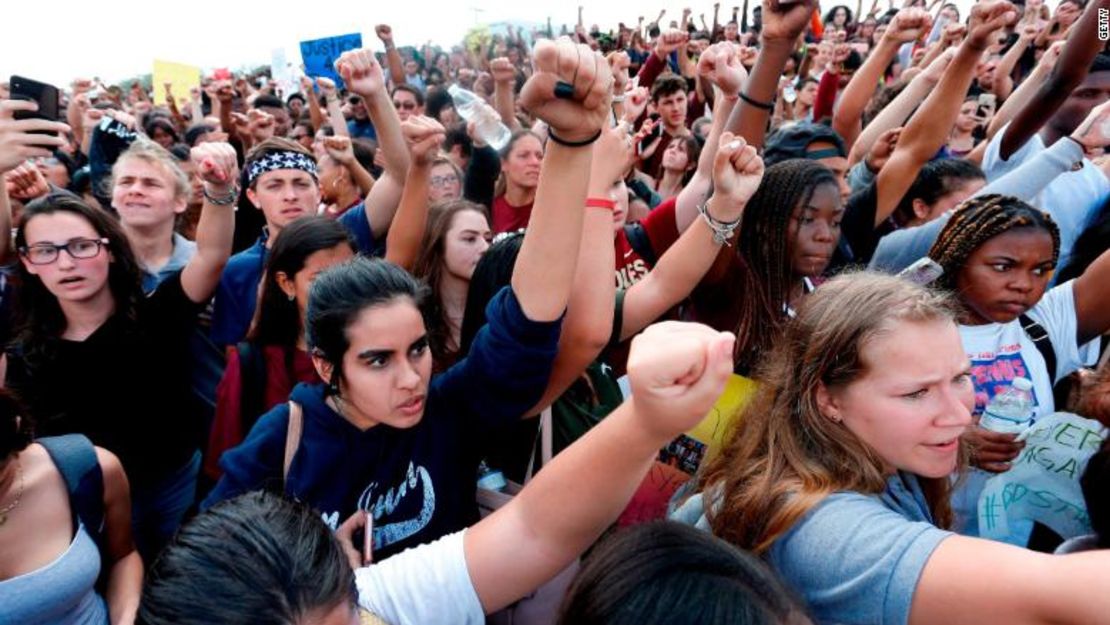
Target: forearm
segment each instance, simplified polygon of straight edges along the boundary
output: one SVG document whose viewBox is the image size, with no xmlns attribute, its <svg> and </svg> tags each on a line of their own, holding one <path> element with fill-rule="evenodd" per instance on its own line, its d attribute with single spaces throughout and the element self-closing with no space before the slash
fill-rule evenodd
<svg viewBox="0 0 1110 625">
<path fill-rule="evenodd" d="M 688 296 L 712 266 L 723 246 L 715 241 L 713 232 L 704 219 L 698 219 L 660 258 L 657 264 L 642 280 L 631 286 L 625 296 L 620 341 L 625 341 L 634 336 Z"/>
<path fill-rule="evenodd" d="M 641 67 L 637 75 L 637 85 L 646 88 L 650 91 L 654 82 L 667 66 L 666 60 L 653 50 L 649 55 Z"/>
<path fill-rule="evenodd" d="M 517 130 L 521 128 L 521 124 L 517 119 L 515 113 L 513 83 L 505 84 L 496 81 L 493 94 L 494 106 L 498 113 L 502 122 L 512 130 Z"/>
<path fill-rule="evenodd" d="M 711 189 L 713 161 L 725 126 L 737 104 L 738 99 L 722 95 L 716 99 L 715 112 L 711 128 L 701 152 L 695 174 L 690 181 L 680 192 L 676 201 L 675 217 L 677 231 L 684 232 L 698 217 L 697 206 L 706 200 Z"/>
<path fill-rule="evenodd" d="M 591 151 L 587 148 L 570 148 L 550 141 L 542 166 L 539 184 L 525 237 L 513 271 L 512 286 L 527 317 L 534 321 L 546 322 L 558 319 L 565 311 L 575 270 L 575 261 L 552 262 L 557 259 L 577 259 L 582 232 L 583 209 L 591 160 Z"/>
<path fill-rule="evenodd" d="M 974 195 L 979 196 L 990 194 L 1001 194 L 1015 197 L 1029 203 L 1050 183 L 1058 176 L 1071 170 L 1074 164 L 1083 160 L 1085 154 L 1078 143 L 1068 138 L 1061 138 L 1051 146 L 1003 176 L 991 182 Z M 1055 210 L 1067 210 L 1074 207 L 1057 205 L 1044 207 L 1051 213 Z"/>
<path fill-rule="evenodd" d="M 825 118 L 832 115 L 839 84 L 839 73 L 830 68 L 825 71 L 820 80 L 815 100 L 812 117 L 815 122 L 819 122 Z"/>
<path fill-rule="evenodd" d="M 897 52 L 897 44 L 887 39 L 883 39 L 852 78 L 844 90 L 834 112 L 833 127 L 844 140 L 846 148 L 850 150 L 860 133 L 862 114 L 867 104 L 872 98 L 885 70 Z"/>
<path fill-rule="evenodd" d="M 319 104 L 318 97 L 310 89 L 306 96 L 308 102 L 310 117 L 310 121 L 313 127 L 314 132 L 318 131 L 324 125 L 325 121 L 324 115 Z"/>
<path fill-rule="evenodd" d="M 375 180 L 372 174 L 367 170 L 356 159 L 344 164 L 353 181 L 359 188 L 363 198 L 367 197 L 374 186 Z"/>
<path fill-rule="evenodd" d="M 881 135 L 888 130 L 902 126 L 906 120 L 920 104 L 934 87 L 936 83 L 922 76 L 918 76 L 863 129 L 853 146 L 849 159 L 850 165 L 854 165 L 864 158 Z"/>
<path fill-rule="evenodd" d="M 110 620 L 111 625 L 129 625 L 135 622 L 140 599 L 143 576 L 143 564 L 138 552 L 134 550 L 114 564 L 110 573 L 106 595 Z"/>
<path fill-rule="evenodd" d="M 231 253 L 234 234 L 234 206 L 218 206 L 205 198 L 196 232 L 196 253 L 183 269 L 181 279 L 183 290 L 192 302 L 205 302 L 211 298 L 219 282 L 221 273 Z"/>
<path fill-rule="evenodd" d="M 995 69 L 996 85 L 999 78 L 1005 78 L 1009 79 L 1010 90 L 1006 94 L 1007 97 L 1012 90 L 1013 83 L 1012 76 L 1014 69 L 1030 44 L 1030 40 L 1024 37 L 1020 37 L 1001 59 Z M 1005 97 L 999 94 L 996 86 L 995 92 L 1001 102 Z"/>
<path fill-rule="evenodd" d="M 510 503 L 467 531 L 464 542 L 468 570 L 482 605 L 487 613 L 498 609 L 537 587 L 562 569 L 598 538 L 621 512 L 647 472 L 660 447 L 667 443 L 642 427 L 630 401 L 623 404 L 575 443 L 556 456 Z M 592 497 L 585 498 L 567 484 L 591 484 Z"/>
<path fill-rule="evenodd" d="M 743 92 L 751 100 L 762 103 L 771 104 L 776 92 L 779 78 L 792 49 L 792 43 L 778 40 L 765 41 L 748 80 L 745 83 Z M 745 101 L 741 101 L 734 109 L 729 117 L 726 129 L 745 139 L 748 144 L 758 149 L 762 148 L 765 136 L 767 123 L 771 110 L 753 106 Z"/>
<path fill-rule="evenodd" d="M 422 164 L 413 164 L 408 172 L 397 213 L 388 232 L 385 259 L 407 270 L 411 271 L 419 254 L 426 226 L 428 207 L 428 183 L 430 167 Z"/>
<path fill-rule="evenodd" d="M 1002 138 L 999 156 L 1005 161 L 1032 137 L 1049 117 L 1053 115 L 1085 77 L 1092 62 L 1104 45 L 1098 38 L 1099 13 L 1110 8 L 1110 0 L 1100 0 L 1090 3 L 1073 27 L 1052 74 L 1047 81 L 1036 93 L 1031 100 L 1016 116 Z"/>
<path fill-rule="evenodd" d="M 403 68 L 404 64 L 401 56 L 393 43 L 385 45 L 387 67 L 391 80 L 395 86 L 407 83 Z"/>
<path fill-rule="evenodd" d="M 249 138 L 240 137 L 236 129 L 232 119 L 232 108 L 229 101 L 228 103 L 220 102 L 218 108 L 218 116 L 220 120 L 221 129 L 228 135 L 229 140 L 238 140 L 246 145 Z M 214 105 L 218 101 L 213 99 Z"/>
<path fill-rule="evenodd" d="M 987 130 L 987 140 L 993 138 L 995 134 L 1012 121 L 1019 111 L 1025 108 L 1037 92 L 1045 84 L 1050 71 L 1043 65 L 1037 65 L 1034 70 L 1003 103 L 991 120 Z"/>
<path fill-rule="evenodd" d="M 349 136 L 349 130 L 339 102 L 338 98 L 334 96 L 328 96 L 326 100 L 329 122 L 336 136 Z M 369 101 L 366 105 L 369 106 Z"/>
</svg>

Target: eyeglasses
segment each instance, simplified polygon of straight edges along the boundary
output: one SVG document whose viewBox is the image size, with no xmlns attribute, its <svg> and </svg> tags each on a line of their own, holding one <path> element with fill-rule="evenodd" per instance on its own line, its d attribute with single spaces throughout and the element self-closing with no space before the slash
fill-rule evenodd
<svg viewBox="0 0 1110 625">
<path fill-rule="evenodd" d="M 405 110 L 415 110 L 418 106 L 416 102 L 410 101 L 406 101 L 402 102 L 398 101 L 393 102 L 395 108 Z"/>
<path fill-rule="evenodd" d="M 109 244 L 109 240 L 105 238 L 98 239 L 73 239 L 64 244 L 40 243 L 20 249 L 21 255 L 34 265 L 44 265 L 54 263 L 58 258 L 61 250 L 65 250 L 73 259 L 87 259 L 96 257 L 103 246 Z"/>
<path fill-rule="evenodd" d="M 457 184 L 459 180 L 458 176 L 454 175 L 448 176 L 432 176 L 430 179 L 431 186 L 435 188 L 441 188 L 451 184 Z"/>
</svg>

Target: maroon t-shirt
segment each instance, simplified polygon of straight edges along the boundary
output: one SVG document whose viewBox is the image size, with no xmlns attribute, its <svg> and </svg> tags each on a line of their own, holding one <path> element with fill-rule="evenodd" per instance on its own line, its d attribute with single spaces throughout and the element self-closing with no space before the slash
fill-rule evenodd
<svg viewBox="0 0 1110 625">
<path fill-rule="evenodd" d="M 533 207 L 533 202 L 523 206 L 514 206 L 508 203 L 503 195 L 494 198 L 492 205 L 492 230 L 494 234 L 515 231 L 527 227 Z"/>
<path fill-rule="evenodd" d="M 677 198 L 673 197 L 664 201 L 638 223 L 644 229 L 656 260 L 664 254 L 679 236 L 675 214 Z M 632 246 L 623 227 L 615 237 L 615 255 L 616 285 L 617 289 L 627 289 L 640 280 L 653 268 L 654 262 L 650 263 Z"/>
</svg>

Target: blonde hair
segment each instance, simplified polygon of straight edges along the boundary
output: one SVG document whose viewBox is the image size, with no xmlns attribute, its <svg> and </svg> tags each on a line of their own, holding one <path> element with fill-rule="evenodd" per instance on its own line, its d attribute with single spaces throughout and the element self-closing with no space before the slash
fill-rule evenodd
<svg viewBox="0 0 1110 625">
<path fill-rule="evenodd" d="M 868 373 L 861 354 L 866 343 L 893 329 L 898 321 L 955 321 L 955 306 L 948 296 L 892 276 L 861 271 L 834 278 L 808 297 L 762 364 L 760 390 L 729 435 L 723 449 L 707 467 L 701 486 L 721 495 L 707 513 L 715 534 L 742 548 L 762 553 L 827 496 L 839 490 L 881 494 L 889 476 L 879 455 L 851 431 L 820 413 L 817 398 L 819 387 L 842 388 Z M 951 487 L 948 478 L 919 479 L 937 526 L 949 526 L 952 516 L 948 498 Z M 964 466 L 966 455 L 961 446 L 960 469 Z"/>
<path fill-rule="evenodd" d="M 191 194 L 191 184 L 189 176 L 178 166 L 176 158 L 167 150 L 160 145 L 146 138 L 139 138 L 130 145 L 118 158 L 112 168 L 112 186 L 114 187 L 122 163 L 129 159 L 136 159 L 160 168 L 168 174 L 171 180 L 175 198 L 189 198 Z"/>
</svg>

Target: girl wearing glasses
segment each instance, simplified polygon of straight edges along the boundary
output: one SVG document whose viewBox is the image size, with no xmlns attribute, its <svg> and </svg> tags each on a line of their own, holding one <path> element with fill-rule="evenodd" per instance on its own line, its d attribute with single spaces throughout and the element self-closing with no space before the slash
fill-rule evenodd
<svg viewBox="0 0 1110 625">
<path fill-rule="evenodd" d="M 41 435 L 79 433 L 119 456 L 132 485 L 135 539 L 144 558 L 152 558 L 176 529 L 193 499 L 204 425 L 199 418 L 191 391 L 189 338 L 198 313 L 213 294 L 231 249 L 237 170 L 235 152 L 229 145 L 208 143 L 192 150 L 205 184 L 205 202 L 198 230 L 196 254 L 182 270 L 166 278 L 152 295 L 145 298 L 140 283 L 141 267 L 120 225 L 107 212 L 91 207 L 70 194 L 51 194 L 26 206 L 16 238 L 19 255 L 21 317 L 8 359 L 7 384 L 24 399 Z"/>
</svg>

